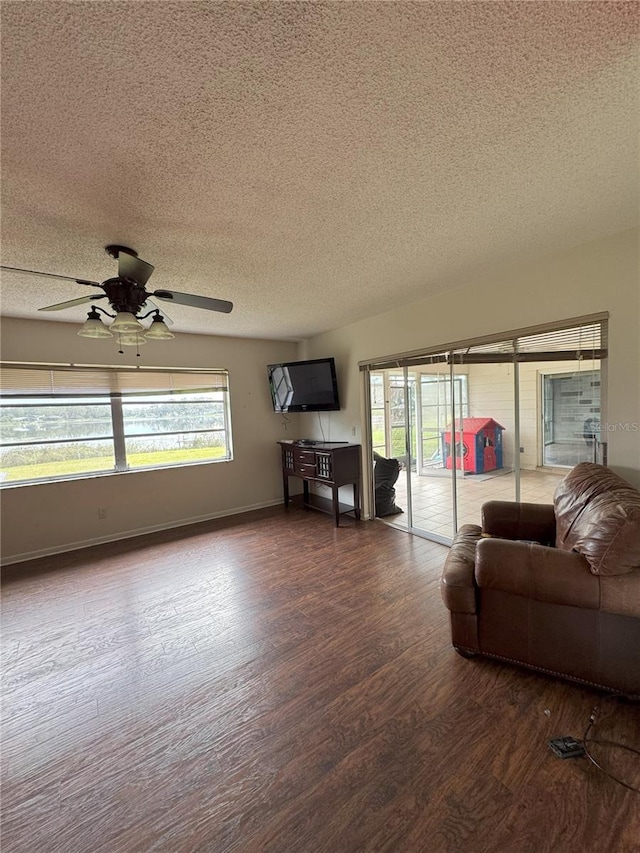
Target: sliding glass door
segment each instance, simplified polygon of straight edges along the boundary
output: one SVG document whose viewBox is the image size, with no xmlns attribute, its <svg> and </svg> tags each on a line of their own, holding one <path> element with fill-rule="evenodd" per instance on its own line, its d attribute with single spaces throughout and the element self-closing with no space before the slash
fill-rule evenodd
<svg viewBox="0 0 640 853">
<path fill-rule="evenodd" d="M 464 379 L 469 386 L 469 403 L 467 407 L 455 406 L 455 446 L 457 451 L 455 459 L 448 457 L 447 466 L 456 466 L 456 529 L 465 524 L 481 524 L 481 505 L 490 500 L 517 500 L 517 492 L 520 437 L 517 398 L 518 363 L 512 360 L 496 364 L 480 347 L 472 347 L 452 353 L 454 383 Z M 501 342 L 499 351 L 504 358 L 513 358 L 513 346 L 511 342 Z M 452 435 L 448 431 L 447 440 L 451 447 Z"/>
<path fill-rule="evenodd" d="M 370 374 L 371 425 L 373 452 L 383 457 L 397 459 L 400 464 L 399 476 L 394 486 L 394 507 L 403 510 L 384 517 L 395 525 L 443 541 L 451 540 L 454 525 L 453 496 L 450 473 L 446 468 L 443 453 L 443 436 L 452 414 L 452 387 L 458 396 L 460 407 L 468 407 L 466 381 L 462 380 L 451 383 L 451 372 L 442 355 L 442 363 L 416 368 L 392 368 Z M 386 507 L 385 499 L 388 495 L 385 486 L 381 491 L 381 506 Z"/>
<path fill-rule="evenodd" d="M 381 457 L 399 460 L 399 475 L 394 487 L 396 512 L 384 517 L 391 523 L 437 541 L 449 542 L 463 523 L 480 524 L 482 504 L 489 500 L 550 502 L 562 474 L 559 469 L 585 459 L 606 459 L 606 447 L 600 440 L 606 387 L 603 380 L 606 351 L 606 322 L 602 321 L 552 330 L 533 331 L 498 340 L 481 342 L 382 362 L 369 372 L 372 450 Z"/>
<path fill-rule="evenodd" d="M 452 388 L 450 371 L 443 354 L 442 361 L 407 369 L 416 389 L 416 404 L 412 409 L 411 435 L 414 440 L 411 446 L 411 464 L 408 473 L 408 486 L 411 514 L 408 524 L 413 531 L 440 541 L 448 541 L 453 532 L 453 492 L 450 474 L 446 471 L 443 453 L 443 435 L 452 413 Z"/>
</svg>

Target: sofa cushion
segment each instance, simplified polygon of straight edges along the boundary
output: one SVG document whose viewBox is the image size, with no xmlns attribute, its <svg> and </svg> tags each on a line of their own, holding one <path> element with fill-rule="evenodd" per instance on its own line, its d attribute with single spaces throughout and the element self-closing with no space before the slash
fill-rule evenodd
<svg viewBox="0 0 640 853">
<path fill-rule="evenodd" d="M 479 542 L 476 551 L 475 579 L 480 589 L 495 589 L 533 600 L 561 605 L 597 610 L 600 606 L 600 580 L 590 572 L 588 562 L 582 555 L 532 543 L 499 539 L 484 539 Z"/>
<path fill-rule="evenodd" d="M 584 462 L 574 467 L 557 487 L 554 498 L 556 521 L 556 547 L 565 550 L 575 550 L 587 559 L 592 573 L 607 576 L 620 575 L 640 568 L 640 493 L 612 471 L 600 465 Z"/>
<path fill-rule="evenodd" d="M 550 504 L 537 504 L 520 502 L 492 500 L 484 503 L 482 507 L 482 522 L 483 538 L 498 537 L 515 540 L 523 540 L 534 541 L 544 545 L 553 545 L 555 541 L 555 521 L 554 506 Z"/>
</svg>

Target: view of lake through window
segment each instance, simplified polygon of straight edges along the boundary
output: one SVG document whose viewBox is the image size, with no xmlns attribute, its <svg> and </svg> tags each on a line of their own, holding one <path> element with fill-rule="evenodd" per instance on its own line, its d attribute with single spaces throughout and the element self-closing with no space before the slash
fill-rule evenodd
<svg viewBox="0 0 640 853">
<path fill-rule="evenodd" d="M 230 459 L 231 455 L 228 391 L 226 387 L 163 393 L 47 396 L 11 394 L 3 394 L 0 410 L 0 480 L 2 484 L 22 483 L 77 476 Z"/>
</svg>

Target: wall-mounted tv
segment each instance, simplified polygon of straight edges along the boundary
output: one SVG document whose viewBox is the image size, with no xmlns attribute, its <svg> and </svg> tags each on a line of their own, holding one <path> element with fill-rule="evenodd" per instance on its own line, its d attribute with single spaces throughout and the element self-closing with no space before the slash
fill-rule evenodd
<svg viewBox="0 0 640 853">
<path fill-rule="evenodd" d="M 274 411 L 278 413 L 295 412 L 309 412 L 332 411 L 340 409 L 335 363 L 333 358 L 324 358 L 311 360 L 268 365 L 269 383 Z"/>
</svg>

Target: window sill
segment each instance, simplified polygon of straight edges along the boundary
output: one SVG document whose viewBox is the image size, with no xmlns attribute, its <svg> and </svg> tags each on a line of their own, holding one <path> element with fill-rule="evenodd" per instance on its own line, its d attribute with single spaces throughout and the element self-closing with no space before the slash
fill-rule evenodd
<svg viewBox="0 0 640 853">
<path fill-rule="evenodd" d="M 49 485 L 109 477 L 145 473 L 153 471 L 173 470 L 208 465 L 233 462 L 234 458 L 232 456 L 194 462 L 177 463 L 173 465 L 163 465 L 138 467 L 121 471 L 88 472 L 85 474 L 64 476 L 53 478 L 47 478 L 16 482 L 6 481 L 0 482 L 0 491 L 33 486 Z"/>
</svg>

